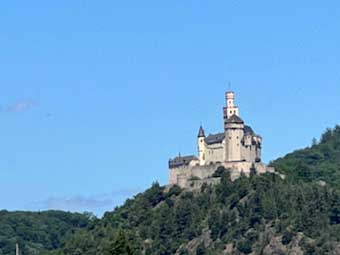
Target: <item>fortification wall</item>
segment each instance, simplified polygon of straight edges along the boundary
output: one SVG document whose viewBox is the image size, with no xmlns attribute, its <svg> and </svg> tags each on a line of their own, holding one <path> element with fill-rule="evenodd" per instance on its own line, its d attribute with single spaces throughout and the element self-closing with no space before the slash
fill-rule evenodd
<svg viewBox="0 0 340 255">
<path fill-rule="evenodd" d="M 187 183 L 186 188 L 190 190 L 194 190 L 201 189 L 201 188 L 204 184 L 209 185 L 214 185 L 219 184 L 221 179 L 220 177 L 215 177 L 217 178 L 209 178 L 201 180 L 189 181 Z"/>
<path fill-rule="evenodd" d="M 239 161 L 237 162 L 229 162 L 219 163 L 208 165 L 203 166 L 195 165 L 184 166 L 170 170 L 169 184 L 176 184 L 184 188 L 196 188 L 204 183 L 209 183 L 210 180 L 217 179 L 212 177 L 216 170 L 221 166 L 230 171 L 231 180 L 233 181 L 240 177 L 242 173 L 243 175 L 249 176 L 253 167 L 255 167 L 256 173 L 261 174 L 268 172 L 274 173 L 275 169 L 266 165 L 262 163 L 255 163 Z M 189 185 L 195 185 L 192 187 Z"/>
<path fill-rule="evenodd" d="M 222 165 L 223 164 L 217 163 L 219 164 L 214 164 L 202 166 L 197 165 L 193 166 L 184 166 L 168 170 L 170 171 L 169 183 L 172 184 L 176 184 L 182 187 L 186 187 L 187 185 L 188 180 L 189 180 L 193 177 L 197 177 L 202 180 L 202 179 L 206 179 L 211 177 L 217 169 L 218 167 Z"/>
</svg>

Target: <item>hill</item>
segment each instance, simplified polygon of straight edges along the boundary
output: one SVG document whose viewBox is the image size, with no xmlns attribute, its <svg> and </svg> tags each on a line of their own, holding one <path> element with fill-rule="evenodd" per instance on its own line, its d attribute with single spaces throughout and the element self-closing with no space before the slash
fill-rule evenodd
<svg viewBox="0 0 340 255">
<path fill-rule="evenodd" d="M 51 255 L 133 254 L 164 255 L 176 254 L 180 255 L 189 254 L 212 254 L 340 254 L 340 173 L 340 126 L 325 131 L 319 142 L 314 141 L 312 146 L 292 153 L 271 163 L 284 177 L 278 174 L 251 175 L 250 178 L 243 176 L 232 183 L 227 169 L 220 169 L 215 173 L 221 176 L 221 183 L 215 186 L 203 186 L 200 190 L 188 191 L 175 186 L 170 188 L 162 187 L 156 182 L 151 188 L 129 200 L 122 206 L 105 214 L 103 218 L 86 224 L 69 235 L 56 245 L 57 249 L 47 252 Z"/>
<path fill-rule="evenodd" d="M 77 230 L 89 227 L 94 218 L 87 214 L 70 213 L 59 211 L 35 212 L 16 212 L 0 211 L 0 254 L 15 254 L 15 244 L 19 243 L 22 250 L 22 254 L 41 254 L 45 251 L 54 250 L 61 247 L 64 242 Z"/>
<path fill-rule="evenodd" d="M 263 254 L 318 254 L 330 254 L 339 253 L 340 223 L 340 193 L 337 185 L 340 180 L 340 127 L 327 130 L 322 136 L 319 143 L 314 142 L 313 146 L 290 154 L 271 163 L 285 178 L 275 174 L 253 175 L 249 178 L 243 176 L 234 182 L 230 181 L 228 171 L 218 171 L 222 176 L 221 184 L 213 187 L 205 186 L 199 191 L 185 191 L 176 186 L 168 190 L 155 184 L 145 192 L 128 201 L 113 212 L 108 212 L 93 229 L 76 233 L 57 254 L 116 254 L 117 244 L 121 247 L 125 247 L 125 252 L 120 251 L 120 254 Z"/>
<path fill-rule="evenodd" d="M 292 180 L 309 182 L 318 181 L 325 182 L 333 187 L 340 187 L 340 126 L 337 125 L 334 129 L 329 129 L 321 136 L 319 144 L 316 139 L 313 139 L 312 146 L 289 154 L 284 157 L 277 160 L 272 163 L 280 172 L 285 174 Z"/>
</svg>

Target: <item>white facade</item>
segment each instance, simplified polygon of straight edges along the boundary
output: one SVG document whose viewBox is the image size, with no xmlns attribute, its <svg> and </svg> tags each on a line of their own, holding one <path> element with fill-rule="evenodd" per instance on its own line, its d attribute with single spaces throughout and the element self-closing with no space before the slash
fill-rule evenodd
<svg viewBox="0 0 340 255">
<path fill-rule="evenodd" d="M 226 107 L 224 107 L 224 133 L 212 135 L 205 137 L 204 131 L 201 126 L 198 137 L 198 152 L 200 164 L 201 166 L 213 163 L 230 162 L 242 161 L 255 163 L 261 161 L 261 145 L 262 141 L 261 137 L 255 134 L 251 127 L 245 125 L 243 121 L 239 116 L 239 110 L 234 101 L 235 96 L 233 92 L 226 92 Z"/>
<path fill-rule="evenodd" d="M 197 141 L 198 153 L 198 157 L 193 156 L 179 157 L 169 161 L 170 175 L 170 183 L 181 183 L 181 184 L 185 183 L 185 179 L 193 173 L 193 170 L 201 176 L 206 176 L 203 172 L 209 169 L 209 173 L 219 165 L 227 166 L 231 166 L 239 171 L 246 172 L 250 172 L 250 167 L 254 165 L 261 169 L 260 173 L 265 169 L 265 165 L 261 163 L 261 148 L 262 140 L 261 136 L 257 135 L 250 126 L 247 126 L 239 116 L 239 109 L 235 104 L 235 96 L 233 92 L 227 92 L 225 96 L 226 98 L 226 107 L 223 108 L 224 118 L 224 130 L 222 133 L 205 135 L 204 129 L 200 127 Z"/>
</svg>

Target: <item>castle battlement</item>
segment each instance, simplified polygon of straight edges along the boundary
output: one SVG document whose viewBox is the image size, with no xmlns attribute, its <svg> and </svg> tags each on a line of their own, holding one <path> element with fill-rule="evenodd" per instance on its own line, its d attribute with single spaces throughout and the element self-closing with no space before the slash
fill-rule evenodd
<svg viewBox="0 0 340 255">
<path fill-rule="evenodd" d="M 251 126 L 246 125 L 239 115 L 239 108 L 235 104 L 235 96 L 234 92 L 226 92 L 225 96 L 226 100 L 226 105 L 223 109 L 224 131 L 220 133 L 205 135 L 205 130 L 200 126 L 197 138 L 198 156 L 179 156 L 169 160 L 169 184 L 176 184 L 182 187 L 187 187 L 188 181 L 193 178 L 201 179 L 209 179 L 214 173 L 218 167 L 222 166 L 231 171 L 232 180 L 239 177 L 241 173 L 248 175 L 253 168 L 257 173 L 274 172 L 274 168 L 270 168 L 261 162 L 262 142 L 262 137 L 254 132 Z"/>
</svg>

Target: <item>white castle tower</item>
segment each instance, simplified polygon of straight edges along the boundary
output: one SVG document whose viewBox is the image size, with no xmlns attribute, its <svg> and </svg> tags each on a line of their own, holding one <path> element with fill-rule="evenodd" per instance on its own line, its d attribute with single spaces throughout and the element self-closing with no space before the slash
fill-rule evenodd
<svg viewBox="0 0 340 255">
<path fill-rule="evenodd" d="M 234 103 L 235 96 L 234 92 L 230 91 L 225 93 L 226 100 L 226 104 L 227 106 L 223 108 L 224 110 L 224 116 L 225 118 L 229 118 L 233 115 L 239 116 L 239 109 Z"/>
<path fill-rule="evenodd" d="M 241 144 L 244 134 L 244 124 L 243 120 L 239 116 L 239 110 L 237 106 L 235 106 L 234 101 L 235 97 L 233 92 L 226 92 L 226 104 L 227 106 L 223 108 L 224 110 L 224 120 L 225 142 L 226 146 L 225 157 L 225 161 L 229 162 L 236 161 L 241 161 L 245 158 L 242 158 L 242 144 Z"/>
</svg>

